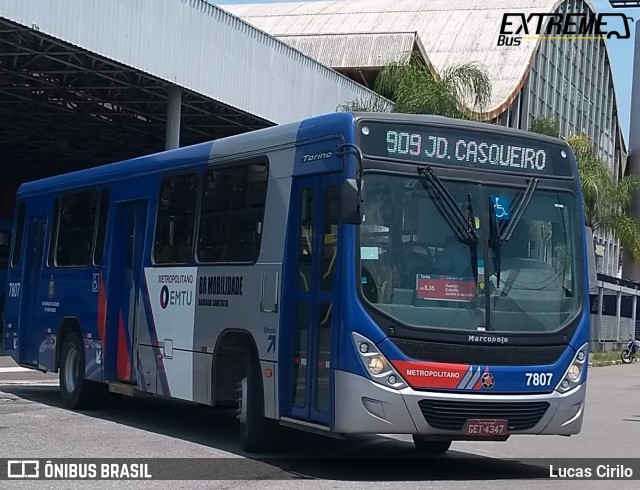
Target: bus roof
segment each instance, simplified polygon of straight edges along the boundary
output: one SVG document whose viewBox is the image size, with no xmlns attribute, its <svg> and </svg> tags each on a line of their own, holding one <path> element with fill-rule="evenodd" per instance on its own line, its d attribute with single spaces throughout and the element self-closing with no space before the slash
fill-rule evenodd
<svg viewBox="0 0 640 490">
<path fill-rule="evenodd" d="M 337 112 L 308 118 L 299 122 L 270 127 L 220 139 L 151 154 L 33 181 L 22 184 L 18 189 L 17 198 L 38 194 L 88 186 L 150 173 L 177 170 L 183 167 L 209 161 L 213 144 L 217 141 L 229 141 L 246 151 L 246 144 L 253 141 L 257 144 L 274 143 L 266 135 L 272 135 L 274 140 L 280 136 L 282 144 L 285 139 L 304 139 L 315 136 L 320 127 L 336 134 L 324 125 L 336 123 L 347 124 L 361 118 L 382 120 L 390 122 L 411 122 L 425 124 L 446 124 L 447 126 L 496 132 L 517 137 L 525 136 L 545 141 L 567 144 L 561 140 L 541 134 L 485 123 L 455 119 L 436 115 L 422 115 L 397 113 Z"/>
<path fill-rule="evenodd" d="M 41 193 L 77 187 L 92 185 L 125 177 L 131 177 L 135 175 L 143 175 L 150 172 L 167 170 L 205 161 L 209 158 L 209 153 L 213 142 L 206 142 L 191 146 L 174 149 L 90 168 L 25 183 L 20 186 L 17 193 L 18 198 Z"/>
<path fill-rule="evenodd" d="M 340 123 L 344 124 L 353 121 L 353 114 L 341 112 L 320 115 L 297 122 L 274 126 L 236 135 L 138 157 L 131 159 L 49 177 L 25 183 L 19 187 L 17 197 L 21 198 L 26 196 L 88 186 L 150 173 L 177 170 L 185 166 L 206 162 L 210 159 L 212 146 L 218 142 L 228 142 L 227 147 L 242 148 L 241 152 L 250 151 L 251 147 L 262 148 L 277 144 L 282 144 L 314 136 L 319 127 L 326 128 L 325 124 Z M 298 134 L 305 129 L 305 135 Z"/>
<path fill-rule="evenodd" d="M 444 116 L 428 114 L 383 113 L 354 112 L 353 114 L 356 119 L 378 119 L 390 122 L 407 122 L 421 124 L 438 124 L 462 128 L 468 130 L 474 129 L 502 134 L 507 136 L 524 137 L 564 145 L 568 147 L 568 144 L 562 139 L 535 132 L 484 122 L 452 118 Z"/>
</svg>

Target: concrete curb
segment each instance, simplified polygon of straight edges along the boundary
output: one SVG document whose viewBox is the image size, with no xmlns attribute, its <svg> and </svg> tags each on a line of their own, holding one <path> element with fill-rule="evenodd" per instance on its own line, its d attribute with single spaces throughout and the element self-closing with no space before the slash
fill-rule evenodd
<svg viewBox="0 0 640 490">
<path fill-rule="evenodd" d="M 618 365 L 622 364 L 622 360 L 616 360 L 612 361 L 602 361 L 591 363 L 589 363 L 589 367 L 602 367 L 614 365 Z"/>
<path fill-rule="evenodd" d="M 623 364 L 621 360 L 615 360 L 611 361 L 598 361 L 600 362 L 589 363 L 589 367 L 602 367 L 614 365 L 619 365 Z M 631 364 L 634 364 L 640 362 L 640 359 L 636 358 Z"/>
</svg>

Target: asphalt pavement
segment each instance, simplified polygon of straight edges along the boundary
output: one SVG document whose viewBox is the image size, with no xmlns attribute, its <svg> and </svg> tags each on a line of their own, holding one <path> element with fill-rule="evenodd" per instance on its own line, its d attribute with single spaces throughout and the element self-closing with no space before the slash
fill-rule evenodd
<svg viewBox="0 0 640 490">
<path fill-rule="evenodd" d="M 426 459 L 417 454 L 409 436 L 359 436 L 338 440 L 286 429 L 279 431 L 270 460 L 264 461 L 242 451 L 238 439 L 238 425 L 233 411 L 203 407 L 194 404 L 145 396 L 120 399 L 108 407 L 93 411 L 70 411 L 61 407 L 56 375 L 18 370 L 11 359 L 0 356 L 0 442 L 0 458 L 203 458 L 220 467 L 220 479 L 208 481 L 88 482 L 1 482 L 1 488 L 118 488 L 125 484 L 131 488 L 241 488 L 280 489 L 334 488 L 357 489 L 370 486 L 405 489 L 409 487 L 465 490 L 527 488 L 555 488 L 640 489 L 640 475 L 629 481 L 590 481 L 549 479 L 549 468 L 533 458 L 574 458 L 571 464 L 617 463 L 622 458 L 640 458 L 640 364 L 590 368 L 585 420 L 582 432 L 573 437 L 545 436 L 514 436 L 506 442 L 459 442 L 443 457 Z"/>
<path fill-rule="evenodd" d="M 53 373 L 43 373 L 39 371 L 21 367 L 16 364 L 11 357 L 6 354 L 0 346 L 0 383 L 4 385 L 49 384 L 58 385 L 58 375 Z"/>
</svg>

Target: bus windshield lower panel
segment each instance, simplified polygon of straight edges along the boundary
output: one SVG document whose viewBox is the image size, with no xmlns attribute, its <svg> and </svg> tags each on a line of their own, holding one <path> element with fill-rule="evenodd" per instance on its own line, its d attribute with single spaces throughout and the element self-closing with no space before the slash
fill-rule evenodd
<svg viewBox="0 0 640 490">
<path fill-rule="evenodd" d="M 580 251 L 575 198 L 570 192 L 549 191 L 524 185 L 520 188 L 449 180 L 438 181 L 445 190 L 438 191 L 424 184 L 424 178 L 374 173 L 364 175 L 364 221 L 360 228 L 360 285 L 366 300 L 378 309 L 405 325 L 429 329 L 533 333 L 556 332 L 577 313 L 582 302 L 579 272 Z M 506 229 L 509 236 L 504 242 Z"/>
</svg>

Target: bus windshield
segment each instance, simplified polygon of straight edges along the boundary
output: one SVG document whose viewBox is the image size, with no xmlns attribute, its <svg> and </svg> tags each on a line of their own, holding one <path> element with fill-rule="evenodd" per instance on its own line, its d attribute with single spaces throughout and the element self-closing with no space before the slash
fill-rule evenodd
<svg viewBox="0 0 640 490">
<path fill-rule="evenodd" d="M 508 332 L 555 332 L 577 313 L 583 299 L 580 295 L 578 221 L 574 195 L 567 191 L 546 190 L 525 185 L 517 187 L 441 179 L 442 190 L 437 192 L 420 177 L 367 173 L 363 179 L 364 220 L 360 228 L 360 282 L 366 300 L 384 313 L 409 326 L 431 329 Z M 509 228 L 509 222 L 513 223 L 508 238 L 503 232 Z M 519 205 L 522 213 L 515 214 Z M 500 236 L 509 240 L 499 242 Z"/>
</svg>

